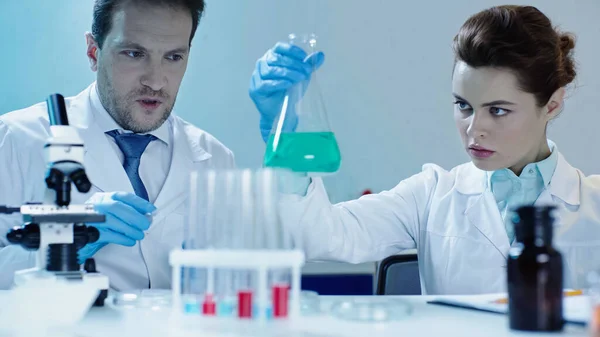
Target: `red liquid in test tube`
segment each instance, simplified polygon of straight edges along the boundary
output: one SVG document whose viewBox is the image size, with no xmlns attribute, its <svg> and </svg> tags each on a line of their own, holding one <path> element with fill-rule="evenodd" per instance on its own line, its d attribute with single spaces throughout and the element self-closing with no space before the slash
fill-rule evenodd
<svg viewBox="0 0 600 337">
<path fill-rule="evenodd" d="M 252 291 L 246 290 L 240 290 L 238 293 L 238 317 L 241 318 L 251 318 L 252 316 Z"/>
<path fill-rule="evenodd" d="M 272 287 L 273 309 L 273 316 L 276 318 L 283 318 L 288 316 L 289 289 L 289 284 L 276 284 Z"/>
<path fill-rule="evenodd" d="M 207 296 L 206 294 L 204 301 L 202 305 L 202 313 L 205 315 L 210 316 L 214 316 L 216 313 L 216 303 L 213 298 L 212 295 L 208 294 Z"/>
</svg>

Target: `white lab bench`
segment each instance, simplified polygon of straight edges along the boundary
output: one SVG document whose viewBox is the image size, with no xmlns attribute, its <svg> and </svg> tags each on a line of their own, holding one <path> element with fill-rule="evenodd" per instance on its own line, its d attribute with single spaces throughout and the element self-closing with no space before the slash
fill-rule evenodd
<svg viewBox="0 0 600 337">
<path fill-rule="evenodd" d="M 428 304 L 425 302 L 432 297 L 416 296 L 394 297 L 406 301 L 412 305 L 412 313 L 404 319 L 386 323 L 358 323 L 341 320 L 328 315 L 328 309 L 335 301 L 352 298 L 348 297 L 324 296 L 320 298 L 323 314 L 316 316 L 305 316 L 300 318 L 297 329 L 285 334 L 272 334 L 279 336 L 293 337 L 298 336 L 310 337 L 375 336 L 381 337 L 392 336 L 484 336 L 489 337 L 512 336 L 545 336 L 549 334 L 524 333 L 509 330 L 507 316 Z M 252 336 L 269 337 L 272 333 L 255 332 L 250 328 L 240 333 L 221 335 L 203 331 L 174 332 L 169 330 L 168 312 L 154 311 L 141 311 L 130 309 L 121 309 L 108 306 L 101 308 L 93 308 L 78 325 L 75 332 L 71 336 L 83 337 L 118 336 L 138 337 L 167 336 Z M 569 336 L 589 336 L 587 328 L 575 325 L 567 325 L 562 333 L 552 335 Z M 369 296 L 360 298 L 376 301 L 380 297 Z"/>
</svg>

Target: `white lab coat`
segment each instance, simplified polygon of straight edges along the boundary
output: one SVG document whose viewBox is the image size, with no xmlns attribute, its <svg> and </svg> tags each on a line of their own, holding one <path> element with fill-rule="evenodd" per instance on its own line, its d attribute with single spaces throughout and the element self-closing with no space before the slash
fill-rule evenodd
<svg viewBox="0 0 600 337">
<path fill-rule="evenodd" d="M 283 212 L 287 225 L 301 238 L 309 259 L 341 261 L 355 263 L 377 261 L 407 249 L 417 249 L 422 292 L 426 294 L 469 294 L 506 292 L 506 272 L 507 256 L 510 246 L 503 222 L 494 197 L 487 185 L 486 173 L 468 162 L 449 171 L 432 164 L 423 165 L 423 171 L 403 181 L 392 189 L 381 193 L 364 196 L 357 200 L 331 205 L 321 180 L 314 178 L 305 197 L 289 194 L 282 202 Z M 535 204 L 556 204 L 557 216 L 554 236 L 556 245 L 563 255 L 565 271 L 565 286 L 576 288 L 586 286 L 586 273 L 600 266 L 600 176 L 586 176 L 570 165 L 560 153 L 556 169 L 548 189 L 543 191 Z"/>
<path fill-rule="evenodd" d="M 113 289 L 119 290 L 147 288 L 150 283 L 152 288 L 170 288 L 171 270 L 168 261 L 168 254 L 171 249 L 181 247 L 183 240 L 183 227 L 187 210 L 187 202 L 189 173 L 195 169 L 234 168 L 234 158 L 232 152 L 212 136 L 172 114 L 173 135 L 174 143 L 171 164 L 166 180 L 155 202 L 157 211 L 144 239 L 131 248 L 109 243 L 94 256 L 99 271 L 108 276 Z M 45 166 L 43 147 L 49 135 L 49 126 L 45 102 L 25 109 L 0 116 L 0 205 L 21 205 L 24 201 L 43 201 Z M 132 186 L 115 152 L 111 147 L 105 135 L 95 123 L 90 102 L 91 86 L 75 97 L 66 99 L 69 123 L 78 128 L 85 145 L 85 167 L 93 186 L 88 194 L 80 194 L 74 188 L 72 203 L 83 203 L 95 192 L 124 191 L 134 193 Z M 14 271 L 34 266 L 35 255 L 17 246 L 7 246 L 5 233 L 13 226 L 21 224 L 18 217 L 0 216 L 0 248 L 0 264 L 0 289 L 12 286 Z"/>
</svg>

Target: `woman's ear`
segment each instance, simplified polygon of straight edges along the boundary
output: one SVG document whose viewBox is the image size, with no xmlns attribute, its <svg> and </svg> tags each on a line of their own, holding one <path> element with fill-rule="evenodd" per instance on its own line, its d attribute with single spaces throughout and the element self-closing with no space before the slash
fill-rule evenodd
<svg viewBox="0 0 600 337">
<path fill-rule="evenodd" d="M 555 118 L 562 110 L 564 103 L 565 91 L 566 91 L 564 87 L 560 87 L 562 88 L 557 89 L 550 98 L 544 109 L 545 115 L 548 121 Z"/>
</svg>

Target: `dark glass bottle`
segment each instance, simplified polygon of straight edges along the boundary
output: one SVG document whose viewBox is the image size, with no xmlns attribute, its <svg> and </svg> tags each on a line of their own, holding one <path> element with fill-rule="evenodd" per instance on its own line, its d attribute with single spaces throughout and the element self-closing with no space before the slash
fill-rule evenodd
<svg viewBox="0 0 600 337">
<path fill-rule="evenodd" d="M 514 221 L 517 245 L 510 249 L 507 264 L 507 274 L 509 305 L 509 314 L 510 328 L 514 330 L 531 331 L 560 331 L 563 327 L 562 307 L 563 303 L 563 271 L 562 256 L 552 245 L 554 218 L 552 214 L 554 206 L 524 206 L 516 210 L 517 216 Z"/>
</svg>

